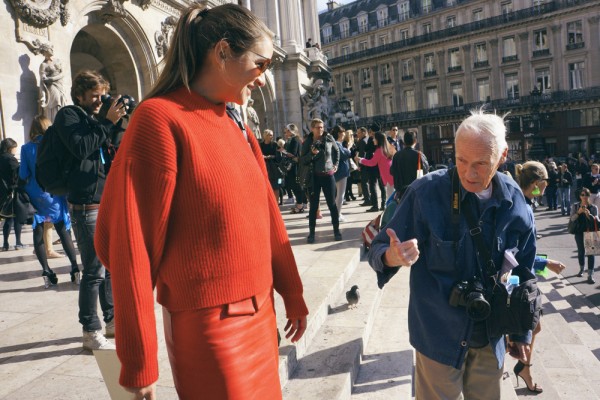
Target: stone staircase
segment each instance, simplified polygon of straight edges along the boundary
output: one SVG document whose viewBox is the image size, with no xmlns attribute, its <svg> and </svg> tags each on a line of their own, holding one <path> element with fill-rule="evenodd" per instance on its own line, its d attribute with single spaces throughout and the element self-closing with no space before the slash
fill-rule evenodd
<svg viewBox="0 0 600 400">
<path fill-rule="evenodd" d="M 377 214 L 364 212 L 364 207 L 344 207 L 344 214 L 351 222 L 343 225 L 344 243 L 333 242 L 330 221 L 326 218 L 319 223 L 316 243 L 305 250 L 315 253 L 309 267 L 300 266 L 310 312 L 307 333 L 295 347 L 282 341 L 280 374 L 285 400 L 364 400 L 413 399 L 414 351 L 409 343 L 407 322 L 409 269 L 402 269 L 382 291 L 377 288 L 375 275 L 364 258 L 360 258 L 360 230 Z M 518 386 L 512 369 L 517 361 L 508 356 L 506 360 L 501 399 L 516 399 L 534 396 L 538 399 L 600 399 L 600 310 L 590 302 L 564 277 L 540 278 L 540 287 L 544 294 L 544 316 L 542 320 L 542 331 L 536 339 L 532 358 L 534 379 L 545 391 L 540 394 L 529 393 L 521 379 Z M 302 217 L 288 217 L 286 221 L 292 242 L 297 235 L 299 243 L 304 243 L 308 225 Z M 356 309 L 347 309 L 345 293 L 354 283 L 360 287 L 361 299 Z M 276 305 L 280 326 L 285 326 L 284 312 L 280 304 Z M 346 251 L 323 251 L 342 248 Z"/>
</svg>

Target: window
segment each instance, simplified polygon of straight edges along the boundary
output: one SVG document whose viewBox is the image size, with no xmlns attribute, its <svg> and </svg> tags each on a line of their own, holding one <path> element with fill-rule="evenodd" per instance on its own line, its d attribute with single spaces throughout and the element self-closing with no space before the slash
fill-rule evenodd
<svg viewBox="0 0 600 400">
<path fill-rule="evenodd" d="M 454 70 L 459 69 L 461 68 L 460 55 L 460 51 L 458 48 L 454 48 L 449 50 L 449 54 L 450 68 Z"/>
<path fill-rule="evenodd" d="M 379 45 L 384 45 L 388 43 L 388 39 L 387 35 L 381 35 L 379 38 Z"/>
<path fill-rule="evenodd" d="M 477 9 L 473 11 L 473 20 L 474 22 L 481 21 L 483 18 L 483 10 L 481 9 Z"/>
<path fill-rule="evenodd" d="M 383 97 L 383 110 L 384 114 L 388 115 L 393 114 L 394 110 L 393 101 L 393 95 L 391 94 L 384 94 Z"/>
<path fill-rule="evenodd" d="M 365 116 L 366 117 L 372 117 L 373 115 L 373 105 L 372 98 L 370 97 L 365 97 L 363 100 L 363 105 Z"/>
<path fill-rule="evenodd" d="M 432 0 L 422 0 L 422 10 L 424 14 L 426 14 L 432 11 Z"/>
<path fill-rule="evenodd" d="M 324 52 L 324 55 L 326 59 L 327 59 L 331 58 L 331 54 L 332 54 L 330 50 L 328 50 Z"/>
<path fill-rule="evenodd" d="M 367 41 L 363 41 L 359 43 L 359 48 L 361 51 L 366 50 L 368 49 L 368 45 Z"/>
<path fill-rule="evenodd" d="M 488 60 L 487 49 L 486 43 L 479 43 L 475 45 L 475 59 L 476 63 L 487 63 Z"/>
<path fill-rule="evenodd" d="M 390 83 L 391 81 L 391 71 L 390 64 L 386 63 L 381 65 L 381 74 L 380 72 L 381 83 Z"/>
<path fill-rule="evenodd" d="M 463 92 L 462 83 L 452 83 L 451 85 L 452 101 L 454 107 L 459 107 L 464 105 Z"/>
<path fill-rule="evenodd" d="M 423 30 L 423 34 L 428 34 L 432 32 L 432 27 L 431 23 L 426 23 L 422 25 Z"/>
<path fill-rule="evenodd" d="M 584 76 L 584 62 L 578 62 L 574 63 L 570 63 L 568 66 L 569 76 L 570 89 L 582 89 L 584 86 L 583 78 Z"/>
<path fill-rule="evenodd" d="M 547 93 L 551 88 L 551 81 L 550 72 L 548 68 L 545 69 L 535 70 L 536 80 L 536 86 L 541 92 L 542 93 Z"/>
<path fill-rule="evenodd" d="M 406 111 L 409 112 L 415 111 L 416 109 L 415 94 L 414 90 L 406 90 L 404 93 Z"/>
<path fill-rule="evenodd" d="M 574 21 L 576 22 L 571 22 L 567 24 L 567 26 L 568 44 L 572 44 L 579 43 L 583 42 L 582 23 L 581 21 Z"/>
<path fill-rule="evenodd" d="M 519 88 L 518 75 L 516 74 L 506 74 L 505 77 L 506 97 L 509 99 L 518 99 L 519 97 Z"/>
<path fill-rule="evenodd" d="M 357 19 L 359 27 L 359 31 L 360 33 L 364 33 L 368 31 L 368 14 L 364 13 L 357 15 Z"/>
<path fill-rule="evenodd" d="M 409 38 L 408 32 L 409 33 L 408 29 L 404 29 L 400 31 L 400 40 L 405 41 Z"/>
<path fill-rule="evenodd" d="M 428 54 L 424 56 L 425 64 L 425 72 L 428 73 L 435 72 L 434 57 L 434 55 L 432 54 Z"/>
<path fill-rule="evenodd" d="M 547 33 L 546 29 L 542 29 L 544 30 L 534 31 L 534 50 L 544 50 L 548 49 Z"/>
<path fill-rule="evenodd" d="M 429 109 L 435 108 L 438 107 L 438 94 L 437 87 L 429 87 L 426 89 L 427 97 L 427 105 Z"/>
<path fill-rule="evenodd" d="M 514 61 L 518 60 L 517 59 L 516 48 L 514 37 L 508 37 L 503 39 L 503 62 Z"/>
<path fill-rule="evenodd" d="M 362 85 L 365 86 L 371 86 L 371 79 L 370 68 L 362 68 L 361 73 L 362 71 Z"/>
<path fill-rule="evenodd" d="M 347 89 L 352 89 L 352 73 L 344 73 L 344 88 Z"/>
<path fill-rule="evenodd" d="M 537 7 L 541 6 L 544 2 L 544 0 L 533 0 L 533 6 L 535 7 Z"/>
<path fill-rule="evenodd" d="M 457 0 L 446 0 L 446 6 L 453 6 L 457 4 Z"/>
<path fill-rule="evenodd" d="M 502 15 L 506 16 L 512 12 L 512 3 L 510 0 L 509 2 L 505 2 L 501 3 L 501 9 Z"/>
<path fill-rule="evenodd" d="M 446 24 L 447 28 L 451 28 L 456 26 L 456 17 L 454 16 L 449 16 L 447 19 Z"/>
<path fill-rule="evenodd" d="M 340 36 L 341 38 L 345 38 L 349 36 L 349 20 L 345 19 L 343 20 L 341 20 L 339 24 L 340 32 Z"/>
<path fill-rule="evenodd" d="M 378 9 L 377 12 L 378 27 L 383 27 L 387 25 L 388 25 L 388 10 L 387 6 L 385 6 Z"/>
<path fill-rule="evenodd" d="M 484 78 L 482 79 L 478 79 L 477 82 L 477 100 L 481 102 L 486 102 L 490 101 L 490 93 L 489 78 Z"/>
<path fill-rule="evenodd" d="M 327 25 L 322 28 L 322 30 L 323 38 L 325 43 L 329 43 L 331 41 L 332 33 L 332 27 L 329 25 Z"/>
<path fill-rule="evenodd" d="M 347 56 L 349 53 L 349 46 L 343 46 L 341 49 L 342 56 Z"/>
<path fill-rule="evenodd" d="M 408 60 L 404 60 L 402 66 L 402 74 L 404 78 L 413 77 L 413 63 L 411 59 L 406 59 Z"/>
<path fill-rule="evenodd" d="M 408 19 L 410 15 L 409 10 L 409 1 L 403 1 L 398 4 L 398 15 L 399 21 L 403 21 Z"/>
</svg>

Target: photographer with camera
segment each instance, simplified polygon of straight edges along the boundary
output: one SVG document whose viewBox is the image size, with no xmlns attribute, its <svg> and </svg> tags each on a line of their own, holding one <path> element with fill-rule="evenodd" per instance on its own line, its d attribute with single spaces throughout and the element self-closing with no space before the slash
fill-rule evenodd
<svg viewBox="0 0 600 400">
<path fill-rule="evenodd" d="M 310 205 L 309 210 L 309 235 L 307 238 L 307 243 L 314 243 L 317 213 L 319 207 L 320 195 L 322 189 L 331 215 L 334 234 L 335 241 L 342 241 L 342 236 L 339 230 L 339 212 L 335 202 L 336 188 L 334 175 L 338 168 L 340 157 L 340 151 L 333 136 L 324 131 L 324 122 L 318 118 L 311 121 L 311 132 L 303 143 L 301 152 L 300 161 L 304 166 L 310 166 L 311 182 L 307 189 L 309 196 Z"/>
<path fill-rule="evenodd" d="M 127 112 L 125 103 L 119 102 L 120 96 L 111 100 L 106 106 L 103 116 L 99 116 L 102 104 L 101 98 L 111 88 L 109 84 L 97 71 L 82 71 L 75 76 L 72 84 L 71 97 L 76 107 L 63 107 L 58 113 L 53 125 L 56 133 L 65 147 L 70 163 L 67 182 L 68 192 L 67 199 L 71 206 L 71 218 L 80 253 L 83 270 L 79 291 L 79 321 L 83 327 L 83 347 L 88 350 L 109 349 L 115 346 L 105 338 L 114 336 L 114 312 L 110 274 L 103 266 L 97 257 L 94 245 L 94 237 L 98 212 L 106 178 L 109 157 L 107 143 L 117 130 L 116 125 Z M 102 326 L 97 311 L 98 298 L 101 306 L 106 327 L 105 336 L 102 332 Z"/>
<path fill-rule="evenodd" d="M 506 158 L 508 149 L 505 137 L 506 130 L 503 118 L 477 110 L 460 124 L 455 138 L 456 168 L 436 171 L 416 180 L 408 187 L 389 224 L 373 241 L 369 254 L 369 263 L 378 274 L 382 286 L 401 266 L 410 267 L 410 297 L 408 319 L 410 342 L 416 351 L 415 399 L 500 399 L 506 340 L 504 335 L 490 336 L 490 292 L 494 282 L 488 271 L 493 270 L 497 279 L 507 252 L 513 253 L 518 265 L 511 270 L 514 275 L 531 274 L 536 249 L 533 216 L 518 185 L 509 177 L 496 171 Z M 531 339 L 531 331 L 523 335 L 510 335 L 521 356 L 526 362 L 526 349 Z M 474 236 L 490 244 L 489 259 L 478 255 L 480 248 Z"/>
</svg>

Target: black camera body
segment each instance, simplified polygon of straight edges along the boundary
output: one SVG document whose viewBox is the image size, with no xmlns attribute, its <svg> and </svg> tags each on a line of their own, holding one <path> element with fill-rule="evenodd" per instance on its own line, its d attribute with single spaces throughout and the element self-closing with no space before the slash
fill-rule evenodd
<svg viewBox="0 0 600 400">
<path fill-rule="evenodd" d="M 325 144 L 324 142 L 320 140 L 317 140 L 312 143 L 312 148 L 319 150 L 324 150 L 325 148 Z"/>
<path fill-rule="evenodd" d="M 117 105 L 121 104 L 125 104 L 125 110 L 127 114 L 131 114 L 137 106 L 137 103 L 133 97 L 125 94 L 121 96 L 117 102 Z M 108 94 L 101 96 L 101 100 L 103 104 L 103 108 L 105 107 L 109 107 L 113 100 L 113 98 Z"/>
<path fill-rule="evenodd" d="M 483 321 L 489 317 L 491 309 L 490 305 L 485 298 L 485 289 L 481 281 L 474 278 L 473 280 L 467 281 L 462 281 L 455 284 L 451 291 L 449 299 L 449 304 L 454 307 L 465 306 L 468 316 L 475 321 Z"/>
</svg>

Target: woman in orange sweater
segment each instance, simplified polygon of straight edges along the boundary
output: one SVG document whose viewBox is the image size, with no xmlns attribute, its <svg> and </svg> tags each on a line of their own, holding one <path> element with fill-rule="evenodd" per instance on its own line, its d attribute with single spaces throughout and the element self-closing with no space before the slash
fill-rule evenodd
<svg viewBox="0 0 600 400">
<path fill-rule="evenodd" d="M 157 288 L 157 301 L 162 305 L 166 343 L 177 392 L 180 399 L 280 399 L 277 335 L 273 301 L 273 288 L 283 297 L 287 315 L 286 336 L 294 342 L 300 339 L 306 327 L 307 308 L 303 299 L 303 289 L 286 230 L 272 192 L 259 145 L 253 135 L 243 133 L 226 111 L 226 102 L 246 104 L 252 90 L 265 84 L 264 73 L 271 63 L 273 51 L 273 33 L 247 9 L 232 3 L 209 9 L 195 4 L 180 17 L 163 71 L 156 85 L 134 112 L 107 181 L 99 213 L 95 238 L 98 256 L 111 272 L 113 287 L 117 352 L 122 365 L 120 383 L 139 398 L 154 399 L 158 368 L 153 289 Z M 235 162 L 227 152 L 214 151 L 216 142 L 233 143 L 237 149 Z M 252 214 L 239 211 L 239 192 L 244 193 L 244 201 L 252 206 Z M 257 252 L 255 237 L 266 238 Z"/>
</svg>

